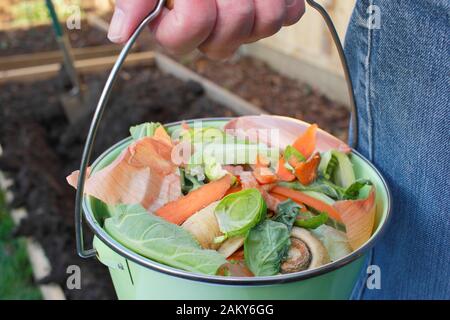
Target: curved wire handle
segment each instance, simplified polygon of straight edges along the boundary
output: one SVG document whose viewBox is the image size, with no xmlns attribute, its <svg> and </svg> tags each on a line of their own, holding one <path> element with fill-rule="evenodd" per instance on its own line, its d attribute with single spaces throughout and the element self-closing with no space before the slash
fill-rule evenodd
<svg viewBox="0 0 450 320">
<path fill-rule="evenodd" d="M 82 157 L 76 195 L 75 212 L 76 243 L 78 255 L 83 258 L 88 258 L 95 255 L 95 249 L 85 250 L 82 227 L 82 201 L 84 190 L 84 185 L 86 177 L 88 162 L 89 164 L 93 146 L 99 125 L 105 108 L 110 96 L 111 91 L 120 70 L 131 48 L 140 34 L 148 24 L 160 14 L 165 4 L 165 0 L 159 0 L 158 4 L 152 12 L 141 22 L 123 48 L 120 53 L 111 71 L 97 105 L 89 131 L 83 152 Z"/>
<path fill-rule="evenodd" d="M 85 258 L 89 258 L 95 256 L 96 252 L 94 248 L 86 250 L 84 246 L 84 241 L 82 224 L 83 220 L 82 211 L 82 200 L 84 192 L 84 186 L 86 178 L 87 168 L 91 157 L 93 146 L 97 132 L 103 113 L 110 96 L 111 91 L 120 70 L 132 46 L 144 28 L 160 14 L 167 0 L 159 0 L 155 9 L 141 22 L 123 48 L 120 53 L 117 60 L 114 65 L 106 82 L 95 111 L 83 151 L 78 180 L 77 187 L 75 205 L 75 224 L 77 252 L 80 257 Z M 324 8 L 313 0 L 306 0 L 309 5 L 315 9 L 321 14 L 325 21 L 331 34 L 338 51 L 344 71 L 350 98 L 352 117 L 353 136 L 351 146 L 356 148 L 357 140 L 357 112 L 352 83 L 347 61 L 338 34 L 330 17 Z"/>
<path fill-rule="evenodd" d="M 319 4 L 313 0 L 306 0 L 309 5 L 319 12 L 325 21 L 330 32 L 334 43 L 338 52 L 343 69 L 346 81 L 348 93 L 350 98 L 351 118 L 352 137 L 350 142 L 351 148 L 356 148 L 358 143 L 358 113 L 355 96 L 353 88 L 353 84 L 347 60 L 338 34 L 331 18 L 325 9 Z"/>
</svg>

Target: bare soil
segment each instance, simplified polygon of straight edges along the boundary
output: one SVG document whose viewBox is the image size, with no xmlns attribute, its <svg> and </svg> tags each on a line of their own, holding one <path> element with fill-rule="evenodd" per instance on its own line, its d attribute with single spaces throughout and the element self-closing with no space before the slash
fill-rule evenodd
<svg viewBox="0 0 450 320">
<path fill-rule="evenodd" d="M 14 179 L 14 207 L 25 206 L 31 215 L 22 225 L 16 234 L 34 236 L 44 247 L 54 270 L 47 281 L 60 283 L 69 299 L 115 299 L 115 294 L 106 268 L 97 261 L 79 259 L 76 254 L 73 219 L 75 191 L 67 185 L 65 178 L 70 172 L 78 168 L 84 142 L 92 114 L 72 125 L 67 122 L 60 101 L 60 95 L 66 88 L 64 75 L 49 80 L 30 83 L 11 83 L 0 86 L 0 143 L 3 149 L 3 155 L 0 159 L 0 169 Z M 184 83 L 151 67 L 141 68 L 124 69 L 114 90 L 99 131 L 93 158 L 119 140 L 127 136 L 129 126 L 146 121 L 157 121 L 165 123 L 185 119 L 224 116 L 235 116 L 232 112 L 206 98 L 201 87 L 193 82 Z M 309 86 L 283 76 L 273 71 L 264 63 L 247 57 L 243 57 L 220 63 L 199 57 L 184 63 L 190 68 L 271 113 L 289 116 L 317 123 L 324 129 L 345 140 L 349 115 L 346 108 L 331 101 Z M 57 46 L 51 28 L 46 25 L 28 30 L 18 30 L 0 34 L 0 56 L 56 50 Z M 84 22 L 82 32 L 75 31 L 69 35 L 74 47 L 80 47 L 107 44 L 106 35 Z M 79 265 L 82 270 L 82 290 L 67 290 L 65 282 L 67 278 L 66 269 L 70 265 Z M 106 73 L 86 76 L 89 88 L 96 93 L 96 99 L 105 81 Z M 139 42 L 146 48 L 152 47 L 148 34 Z"/>
<path fill-rule="evenodd" d="M 25 206 L 29 213 L 29 218 L 21 224 L 16 234 L 35 237 L 42 245 L 52 264 L 52 274 L 44 282 L 55 282 L 61 285 L 69 299 L 114 299 L 115 295 L 107 269 L 95 260 L 82 260 L 76 256 L 73 217 L 75 191 L 66 184 L 65 177 L 79 166 L 82 149 L 92 114 L 72 125 L 68 123 L 62 110 L 59 98 L 61 78 L 27 84 L 13 83 L 0 86 L 0 143 L 3 149 L 3 155 L 0 159 L 0 169 L 14 179 L 14 207 Z M 206 117 L 235 116 L 232 112 L 212 102 L 204 96 L 202 87 L 195 83 L 185 83 L 164 74 L 153 67 L 142 69 L 127 69 L 121 73 L 121 78 L 115 88 L 98 134 L 94 157 L 116 142 L 126 137 L 130 126 L 147 121 L 156 121 L 164 123 L 185 119 Z M 69 265 L 80 265 L 82 272 L 82 290 L 66 290 L 66 270 Z M 102 87 L 105 80 L 105 75 L 93 75 L 86 78 L 90 87 Z"/>
<path fill-rule="evenodd" d="M 179 60 L 189 68 L 238 95 L 272 114 L 282 115 L 300 119 L 310 123 L 316 123 L 323 129 L 331 133 L 342 140 L 346 141 L 350 113 L 345 106 L 331 101 L 318 91 L 307 84 L 286 77 L 276 72 L 263 62 L 249 57 L 236 57 L 225 62 L 215 62 L 199 56 L 191 60 Z"/>
</svg>

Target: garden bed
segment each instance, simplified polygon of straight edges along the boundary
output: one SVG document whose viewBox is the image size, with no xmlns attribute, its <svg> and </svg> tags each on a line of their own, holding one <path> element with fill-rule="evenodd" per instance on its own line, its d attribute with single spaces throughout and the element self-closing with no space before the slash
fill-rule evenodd
<svg viewBox="0 0 450 320">
<path fill-rule="evenodd" d="M 0 170 L 5 171 L 13 180 L 14 207 L 25 206 L 30 217 L 22 223 L 18 235 L 32 235 L 44 248 L 54 269 L 46 281 L 60 284 L 68 299 L 108 299 L 116 298 L 107 269 L 97 261 L 80 259 L 75 252 L 75 240 L 73 220 L 75 191 L 67 185 L 65 178 L 71 171 L 78 168 L 84 142 L 91 119 L 92 113 L 71 126 L 66 120 L 59 99 L 65 81 L 61 77 L 30 83 L 10 83 L 0 85 L 0 142 L 4 151 L 0 161 Z M 235 115 L 233 112 L 207 98 L 201 86 L 193 82 L 184 83 L 159 71 L 156 67 L 134 67 L 123 70 L 112 95 L 99 131 L 93 158 L 119 140 L 127 136 L 129 126 L 146 121 L 170 122 L 184 119 Z M 316 122 L 324 129 L 345 140 L 349 114 L 347 108 L 332 102 L 310 87 L 276 73 L 262 62 L 246 57 L 241 57 L 225 63 L 215 63 L 201 57 L 189 60 L 181 60 L 186 66 L 270 113 L 295 117 L 310 122 Z M 0 56 L 56 50 L 57 46 L 50 26 L 42 26 L 35 29 L 8 31 L 8 38 L 0 31 Z M 104 33 L 84 22 L 81 30 L 70 32 L 73 47 L 95 46 L 109 43 Z M 80 265 L 82 273 L 82 290 L 66 290 L 66 268 L 70 265 Z M 90 88 L 102 88 L 108 72 L 84 76 Z M 146 39 L 140 39 L 141 46 L 150 47 L 147 32 Z"/>
<path fill-rule="evenodd" d="M 15 54 L 20 54 L 33 53 L 58 50 L 58 45 L 55 38 L 53 30 L 50 25 L 42 25 L 27 29 L 13 29 L 4 31 L 0 31 L 0 56 L 9 56 Z M 65 30 L 73 47 L 77 48 L 100 45 L 105 45 L 110 43 L 103 33 L 91 25 L 84 19 L 81 23 L 81 30 Z"/>
<path fill-rule="evenodd" d="M 220 85 L 269 113 L 287 116 L 303 120 L 310 123 L 316 123 L 323 129 L 331 133 L 346 142 L 350 114 L 348 108 L 343 105 L 331 101 L 315 89 L 308 85 L 286 77 L 276 72 L 263 62 L 249 57 L 237 57 L 225 62 L 215 62 L 200 56 L 190 59 L 180 59 L 180 62 L 201 75 Z"/>
<path fill-rule="evenodd" d="M 53 270 L 47 281 L 61 284 L 68 299 L 109 299 L 115 297 L 107 269 L 94 259 L 84 260 L 77 257 L 75 250 L 75 241 L 73 220 L 75 191 L 66 184 L 65 177 L 79 166 L 82 149 L 92 115 L 90 114 L 71 126 L 66 120 L 59 101 L 60 87 L 60 78 L 26 84 L 22 83 L 11 83 L 0 86 L 0 143 L 3 149 L 3 155 L 0 159 L 0 169 L 8 174 L 14 181 L 14 207 L 25 206 L 29 214 L 28 220 L 23 221 L 18 231 L 18 235 L 32 235 L 43 247 L 50 260 Z M 127 136 L 129 126 L 146 121 L 156 121 L 165 123 L 183 119 L 224 116 L 234 116 L 232 112 L 208 99 L 203 93 L 202 87 L 192 82 L 185 83 L 162 73 L 156 67 L 136 68 L 122 70 L 120 78 L 114 90 L 99 131 L 94 154 L 94 158 L 114 143 Z M 82 290 L 66 290 L 66 268 L 70 265 L 80 265 L 82 274 Z M 86 76 L 89 87 L 102 87 L 107 73 Z"/>
</svg>

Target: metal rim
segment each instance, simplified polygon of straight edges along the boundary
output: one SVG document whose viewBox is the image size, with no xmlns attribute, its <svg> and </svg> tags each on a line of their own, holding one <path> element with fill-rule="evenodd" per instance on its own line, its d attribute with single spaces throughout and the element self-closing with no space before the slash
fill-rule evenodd
<svg viewBox="0 0 450 320">
<path fill-rule="evenodd" d="M 138 254 L 127 248 L 109 236 L 105 230 L 101 227 L 92 214 L 86 214 L 89 210 L 88 197 L 83 197 L 83 214 L 94 233 L 99 239 L 111 249 L 123 257 L 151 270 L 176 277 L 199 282 L 225 285 L 244 286 L 256 286 L 294 282 L 304 280 L 322 275 L 333 271 L 343 267 L 361 257 L 373 246 L 384 233 L 390 221 L 392 204 L 392 198 L 390 190 L 384 178 L 374 165 L 358 152 L 352 149 L 352 153 L 357 156 L 374 171 L 380 180 L 387 194 L 386 213 L 384 221 L 378 228 L 378 229 L 366 243 L 357 250 L 346 256 L 336 261 L 315 269 L 290 274 L 262 277 L 253 277 L 249 278 L 231 277 L 214 276 L 192 273 L 161 264 Z M 110 153 L 117 148 L 130 141 L 130 137 L 115 144 L 98 157 L 92 166 L 96 165 Z M 208 121 L 226 121 L 233 118 L 206 118 L 187 120 L 191 122 L 197 120 Z M 164 125 L 168 127 L 180 125 L 183 122 L 179 121 Z"/>
</svg>

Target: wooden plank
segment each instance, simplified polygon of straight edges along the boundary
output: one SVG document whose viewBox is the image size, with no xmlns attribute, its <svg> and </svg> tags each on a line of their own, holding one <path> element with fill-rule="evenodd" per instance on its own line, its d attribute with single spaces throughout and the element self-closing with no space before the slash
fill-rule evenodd
<svg viewBox="0 0 450 320">
<path fill-rule="evenodd" d="M 155 58 L 157 66 L 163 71 L 168 73 L 184 81 L 196 81 L 202 85 L 208 97 L 212 100 L 220 104 L 225 106 L 240 115 L 245 115 L 266 114 L 267 112 L 256 106 L 246 101 L 238 96 L 189 69 L 172 59 L 160 53 L 155 53 Z"/>
<path fill-rule="evenodd" d="M 53 64 L 8 70 L 0 71 L 0 84 L 9 81 L 32 81 L 50 78 L 58 74 L 60 67 L 60 63 L 53 63 Z M 99 58 L 85 59 L 76 61 L 75 64 L 76 69 L 81 73 L 89 73 L 106 70 L 112 67 L 118 57 L 114 56 L 108 56 Z M 124 64 L 127 66 L 142 65 L 152 65 L 154 62 L 154 52 L 150 51 L 145 52 L 131 53 L 127 58 Z"/>
<path fill-rule="evenodd" d="M 49 64 L 62 62 L 62 53 L 58 50 L 56 51 L 42 52 L 38 53 L 15 55 L 0 58 L 0 70 L 7 70 Z M 103 46 L 98 46 L 79 48 L 74 48 L 73 51 L 74 56 L 76 60 L 94 58 L 113 55 L 120 53 L 121 47 L 117 45 L 101 45 Z"/>
</svg>

